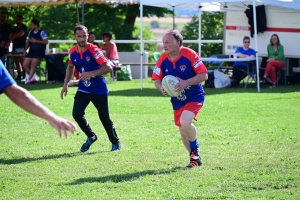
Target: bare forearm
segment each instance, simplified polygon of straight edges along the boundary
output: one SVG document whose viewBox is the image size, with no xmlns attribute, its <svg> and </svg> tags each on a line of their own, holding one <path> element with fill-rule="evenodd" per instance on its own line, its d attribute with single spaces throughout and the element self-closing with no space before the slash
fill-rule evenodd
<svg viewBox="0 0 300 200">
<path fill-rule="evenodd" d="M 160 91 L 161 91 L 162 85 L 162 81 L 160 80 L 155 80 L 154 83 L 155 87 Z"/>
<path fill-rule="evenodd" d="M 94 75 L 92 76 L 99 76 L 104 75 L 113 71 L 113 64 L 112 62 L 108 60 L 106 63 L 102 64 L 101 68 L 97 70 L 92 71 L 90 72 Z"/>
<path fill-rule="evenodd" d="M 244 54 L 242 54 L 241 58 L 254 58 L 256 56 L 253 55 L 249 55 L 251 56 Z"/>
<path fill-rule="evenodd" d="M 70 66 L 70 65 L 67 67 L 66 74 L 64 82 L 64 86 L 65 84 L 66 86 L 71 79 L 74 72 L 74 66 Z"/>
<path fill-rule="evenodd" d="M 186 80 L 188 85 L 188 86 L 195 85 L 196 85 L 208 79 L 208 77 L 207 73 L 200 73 L 202 74 L 197 74 L 197 75 L 191 78 Z"/>
<path fill-rule="evenodd" d="M 104 75 L 113 71 L 108 68 L 102 68 L 97 70 L 92 71 L 93 76 L 99 76 Z"/>
<path fill-rule="evenodd" d="M 29 42 L 27 41 L 25 45 L 25 52 L 29 47 Z"/>
<path fill-rule="evenodd" d="M 13 40 L 17 38 L 22 37 L 24 34 L 24 32 L 21 32 L 17 34 L 11 33 L 10 36 L 11 40 Z"/>
<path fill-rule="evenodd" d="M 29 93 L 29 92 L 15 84 L 13 84 L 3 90 L 6 95 L 17 105 L 26 111 L 44 119 L 48 121 L 55 115 L 54 113 L 40 103 L 39 103 L 37 99 Z"/>
<path fill-rule="evenodd" d="M 37 43 L 42 44 L 48 44 L 48 39 L 44 40 L 37 40 Z"/>
</svg>

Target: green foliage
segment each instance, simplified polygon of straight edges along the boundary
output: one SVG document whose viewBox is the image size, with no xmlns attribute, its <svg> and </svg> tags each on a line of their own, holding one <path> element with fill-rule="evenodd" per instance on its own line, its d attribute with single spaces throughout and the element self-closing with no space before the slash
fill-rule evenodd
<svg viewBox="0 0 300 200">
<path fill-rule="evenodd" d="M 125 5 L 121 4 L 117 5 L 97 4 L 85 4 L 84 7 L 85 14 L 84 15 L 84 25 L 91 31 L 95 33 L 97 39 L 101 38 L 103 32 L 110 32 L 114 35 L 114 39 L 121 40 L 128 40 L 137 39 L 140 37 L 136 34 L 137 27 L 134 26 L 136 18 L 140 16 L 139 5 Z M 21 14 L 25 17 L 24 22 L 29 28 L 30 20 L 35 19 L 40 20 L 40 27 L 46 31 L 50 40 L 72 40 L 74 36 L 73 30 L 77 24 L 77 19 L 76 4 L 64 4 L 66 5 L 52 6 L 33 6 L 21 7 L 1 8 L 0 10 L 9 13 L 9 19 L 7 23 L 14 24 L 14 18 L 17 14 Z M 154 15 L 161 17 L 171 12 L 169 9 L 144 6 L 143 13 L 146 18 Z M 118 44 L 118 51 L 139 51 L 138 46 L 131 44 Z M 66 50 L 73 44 L 51 44 L 50 48 L 56 47 L 60 50 Z M 81 19 L 82 15 L 81 11 L 82 5 L 79 3 L 79 14 Z M 148 36 L 150 31 L 145 31 L 145 39 L 150 39 Z"/>
<path fill-rule="evenodd" d="M 222 40 L 223 38 L 223 20 L 224 14 L 221 12 L 203 12 L 202 16 L 201 25 L 201 39 L 204 40 Z M 194 40 L 198 39 L 198 31 L 199 27 L 198 23 L 199 21 L 198 16 L 194 16 L 191 22 L 184 26 L 182 33 L 184 40 Z M 203 43 L 201 47 L 201 55 L 204 57 L 209 57 L 210 55 L 223 53 L 222 52 L 222 43 Z M 184 45 L 191 48 L 197 52 L 198 52 L 198 44 L 193 44 L 189 43 L 189 44 Z"/>
<path fill-rule="evenodd" d="M 143 28 L 143 40 L 148 40 L 154 37 L 154 36 L 153 32 L 149 29 L 147 28 Z M 158 44 L 156 43 L 144 43 L 144 50 L 147 52 L 151 52 L 149 51 L 153 52 L 153 50 L 157 49 Z M 136 39 L 140 39 L 140 26 L 138 25 L 136 25 L 136 28 L 134 32 L 133 31 L 133 35 Z M 136 44 L 134 44 L 133 47 L 136 51 L 140 51 L 140 43 Z"/>
</svg>

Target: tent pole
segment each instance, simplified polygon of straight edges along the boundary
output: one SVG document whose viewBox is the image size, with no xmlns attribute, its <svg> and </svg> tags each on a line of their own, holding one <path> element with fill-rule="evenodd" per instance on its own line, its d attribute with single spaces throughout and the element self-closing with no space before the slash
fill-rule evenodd
<svg viewBox="0 0 300 200">
<path fill-rule="evenodd" d="M 85 0 L 82 0 L 82 25 L 84 25 L 84 4 Z"/>
<path fill-rule="evenodd" d="M 255 44 L 256 60 L 256 69 L 257 73 L 256 77 L 257 81 L 257 89 L 259 93 L 260 91 L 260 87 L 259 72 L 259 68 L 258 55 L 258 51 L 257 34 L 257 27 L 256 6 L 256 0 L 253 0 L 253 8 L 254 24 L 254 32 Z"/>
<path fill-rule="evenodd" d="M 142 71 L 143 67 L 143 55 L 144 51 L 143 38 L 143 5 L 144 4 L 140 3 L 140 88 L 142 91 L 143 87 L 143 75 Z"/>
<path fill-rule="evenodd" d="M 199 26 L 198 31 L 198 54 L 201 58 L 201 23 L 202 25 L 201 20 L 202 22 L 201 10 L 202 6 L 200 4 L 198 14 L 198 28 Z"/>
<path fill-rule="evenodd" d="M 173 10 L 173 30 L 175 30 L 175 14 L 174 7 L 176 6 L 172 6 Z"/>
</svg>

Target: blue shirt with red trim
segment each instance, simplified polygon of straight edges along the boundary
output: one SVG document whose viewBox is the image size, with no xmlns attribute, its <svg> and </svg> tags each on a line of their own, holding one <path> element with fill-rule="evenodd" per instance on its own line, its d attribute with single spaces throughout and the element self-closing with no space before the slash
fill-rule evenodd
<svg viewBox="0 0 300 200">
<path fill-rule="evenodd" d="M 161 80 L 167 75 L 172 75 L 180 78 L 184 80 L 190 79 L 198 74 L 207 73 L 206 67 L 201 60 L 197 53 L 191 49 L 186 47 L 182 47 L 180 53 L 179 57 L 175 60 L 171 59 L 168 54 L 164 53 L 162 54 L 157 62 L 152 75 L 152 80 Z M 177 97 L 171 97 L 171 101 L 174 111 L 182 107 L 189 102 L 197 102 L 203 105 L 205 97 L 205 93 L 203 87 L 201 83 L 195 85 L 189 86 L 181 92 L 181 94 Z"/>
<path fill-rule="evenodd" d="M 79 74 L 86 72 L 97 70 L 101 68 L 101 65 L 107 62 L 107 60 L 100 49 L 95 45 L 88 43 L 86 49 L 83 51 L 78 51 L 78 45 L 74 46 L 70 51 L 69 55 L 69 59 L 68 63 L 74 65 L 77 70 Z M 106 83 L 106 81 L 103 75 L 99 76 L 95 76 L 85 81 L 80 80 L 78 86 L 78 91 L 87 92 L 85 93 L 102 94 L 108 94 L 108 89 Z"/>
<path fill-rule="evenodd" d="M 4 66 L 1 60 L 0 63 L 0 94 L 2 93 L 5 88 L 11 85 L 16 84 L 15 80 L 12 77 L 8 72 L 6 68 Z"/>
</svg>

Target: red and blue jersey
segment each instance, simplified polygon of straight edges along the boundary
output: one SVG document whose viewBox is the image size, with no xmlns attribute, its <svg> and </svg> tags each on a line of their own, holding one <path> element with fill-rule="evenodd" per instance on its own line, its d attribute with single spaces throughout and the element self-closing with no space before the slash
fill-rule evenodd
<svg viewBox="0 0 300 200">
<path fill-rule="evenodd" d="M 206 66 L 201 62 L 200 58 L 196 52 L 191 49 L 186 47 L 182 47 L 180 53 L 179 57 L 175 60 L 171 59 L 168 54 L 164 53 L 162 54 L 157 62 L 152 75 L 152 80 L 162 80 L 166 75 L 170 75 L 181 78 L 181 79 L 186 80 L 191 78 L 199 74 L 203 73 L 207 73 Z M 171 97 L 171 101 L 174 111 L 180 108 L 189 102 L 198 102 L 202 104 L 204 103 L 205 93 L 201 83 L 195 85 L 189 86 L 181 92 L 181 94 L 177 97 Z"/>
<path fill-rule="evenodd" d="M 70 51 L 69 55 L 69 59 L 68 63 L 74 65 L 77 70 L 79 74 L 86 72 L 97 70 L 101 68 L 101 65 L 107 62 L 107 60 L 100 49 L 95 45 L 88 43 L 86 48 L 83 52 L 78 50 L 78 45 L 74 46 Z M 103 75 L 99 76 L 95 76 L 85 81 L 80 80 L 78 86 L 78 91 L 87 92 L 85 93 L 102 94 L 108 94 L 108 89 L 106 83 L 106 81 Z"/>
</svg>

